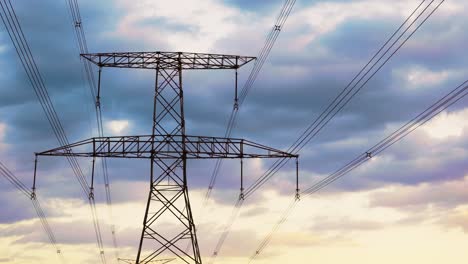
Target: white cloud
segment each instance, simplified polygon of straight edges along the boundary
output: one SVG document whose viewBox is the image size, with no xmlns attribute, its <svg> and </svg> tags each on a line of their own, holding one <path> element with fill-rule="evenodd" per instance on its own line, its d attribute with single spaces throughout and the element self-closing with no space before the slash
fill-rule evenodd
<svg viewBox="0 0 468 264">
<path fill-rule="evenodd" d="M 6 133 L 6 124 L 2 123 L 0 123 L 0 150 L 5 150 L 6 146 L 6 144 L 4 142 L 5 137 Z"/>
<path fill-rule="evenodd" d="M 107 130 L 109 130 L 112 135 L 123 135 L 128 129 L 130 124 L 129 120 L 114 120 L 106 122 L 105 127 L 106 125 Z"/>
<path fill-rule="evenodd" d="M 320 36 L 336 29 L 341 24 L 350 19 L 362 19 L 371 20 L 376 18 L 381 19 L 397 18 L 407 16 L 410 9 L 418 1 L 392 1 L 392 5 L 385 1 L 378 1 L 373 0 L 369 1 L 329 2 L 318 3 L 302 9 L 292 16 L 290 24 L 297 28 L 302 27 L 306 25 L 310 27 L 310 30 L 297 37 L 295 48 L 302 49 Z"/>
<path fill-rule="evenodd" d="M 450 113 L 444 112 L 440 114 L 432 120 L 429 123 L 422 127 L 423 131 L 427 133 L 430 137 L 441 140 L 446 139 L 452 137 L 458 137 L 462 135 L 464 130 L 468 128 L 468 108 L 460 111 Z"/>
<path fill-rule="evenodd" d="M 439 183 L 423 183 L 416 186 L 398 186 L 386 187 L 381 190 L 377 190 L 370 195 L 370 202 L 371 206 L 382 207 L 406 209 L 414 210 L 414 208 L 419 206 L 426 207 L 431 205 L 435 205 L 449 207 L 454 207 L 468 202 L 468 195 L 466 191 L 466 188 L 468 184 L 468 177 L 465 177 L 464 179 Z"/>
<path fill-rule="evenodd" d="M 412 87 L 429 86 L 436 85 L 441 83 L 448 79 L 450 75 L 450 72 L 446 70 L 435 72 L 437 71 L 431 71 L 427 69 L 418 67 L 419 68 L 414 68 L 408 71 L 406 78 L 409 83 L 410 83 Z"/>
<path fill-rule="evenodd" d="M 6 125 L 4 123 L 0 123 L 0 140 L 3 140 L 6 132 Z"/>
<path fill-rule="evenodd" d="M 121 20 L 117 28 L 117 31 L 112 33 L 117 36 L 124 36 L 131 39 L 137 39 L 153 46 L 157 43 L 165 42 L 172 49 L 178 51 L 197 51 L 201 52 L 210 50 L 217 41 L 232 34 L 243 21 L 250 21 L 253 19 L 244 19 L 250 15 L 235 8 L 227 6 L 220 1 L 215 0 L 195 1 L 190 0 L 156 1 L 148 0 L 135 2 L 130 0 L 122 0 L 117 3 L 126 13 L 125 17 Z"/>
<path fill-rule="evenodd" d="M 458 69 L 447 69 L 436 71 L 432 70 L 420 65 L 414 65 L 416 66 L 406 67 L 394 70 L 394 74 L 399 78 L 403 80 L 407 84 L 409 89 L 422 89 L 430 87 L 434 87 L 439 86 L 448 80 L 456 78 L 461 78 L 465 76 L 466 72 L 462 70 Z"/>
</svg>

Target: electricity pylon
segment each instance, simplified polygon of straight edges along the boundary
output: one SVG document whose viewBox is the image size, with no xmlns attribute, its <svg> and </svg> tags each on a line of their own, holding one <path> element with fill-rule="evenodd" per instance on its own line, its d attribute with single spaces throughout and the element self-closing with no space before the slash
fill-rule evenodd
<svg viewBox="0 0 468 264">
<path fill-rule="evenodd" d="M 172 52 L 126 52 L 122 53 L 109 53 L 81 54 L 83 58 L 97 65 L 99 69 L 97 104 L 100 98 L 102 68 L 107 67 L 155 70 L 156 76 L 153 105 L 152 135 L 105 137 L 96 137 L 35 154 L 41 156 L 63 156 L 122 158 L 150 159 L 150 187 L 137 256 L 136 263 L 148 263 L 160 257 L 175 257 L 180 263 L 202 263 L 189 199 L 187 183 L 187 159 L 216 159 L 220 158 L 233 159 L 256 158 L 297 158 L 298 156 L 249 141 L 241 139 L 185 135 L 185 126 L 182 77 L 183 70 L 231 69 L 236 71 L 235 101 L 237 102 L 237 69 L 254 60 L 254 57 L 213 54 Z M 190 241 L 190 250 L 184 250 L 183 241 Z M 243 170 L 241 166 L 241 197 L 243 197 Z M 94 163 L 91 185 L 94 181 Z"/>
</svg>

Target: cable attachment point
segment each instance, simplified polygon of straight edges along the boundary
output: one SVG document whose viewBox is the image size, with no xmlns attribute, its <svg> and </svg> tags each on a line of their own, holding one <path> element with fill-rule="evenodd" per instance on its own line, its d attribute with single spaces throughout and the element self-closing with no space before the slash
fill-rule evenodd
<svg viewBox="0 0 468 264">
<path fill-rule="evenodd" d="M 245 197 L 244 190 L 242 187 L 241 189 L 239 197 L 239 200 L 245 200 Z"/>
<path fill-rule="evenodd" d="M 94 188 L 91 187 L 90 189 L 89 196 L 90 201 L 91 199 L 94 200 Z"/>
<path fill-rule="evenodd" d="M 372 157 L 372 152 L 366 152 L 366 157 L 368 158 L 372 158 L 373 156 Z"/>
<path fill-rule="evenodd" d="M 75 23 L 75 27 L 79 28 L 80 27 L 82 26 L 82 22 L 80 21 L 76 21 Z"/>
<path fill-rule="evenodd" d="M 233 107 L 235 111 L 237 111 L 239 107 L 239 103 L 238 90 L 238 68 L 236 68 L 235 71 L 235 88 L 234 103 L 234 107 Z M 237 63 L 237 58 L 236 60 L 236 65 Z"/>
<path fill-rule="evenodd" d="M 101 82 L 102 68 L 103 67 L 99 66 L 98 75 L 98 85 L 96 99 L 96 107 L 99 108 L 100 108 L 100 98 L 101 86 Z"/>
<path fill-rule="evenodd" d="M 30 197 L 31 200 L 36 200 L 36 196 L 37 198 L 36 194 L 35 189 L 33 189 Z"/>
<path fill-rule="evenodd" d="M 34 170 L 33 183 L 31 196 L 31 200 L 35 200 L 36 198 L 36 177 L 37 173 L 38 159 L 37 155 L 36 153 L 34 164 Z"/>
<path fill-rule="evenodd" d="M 296 189 L 295 200 L 298 201 L 300 200 L 300 196 L 299 179 L 299 164 L 298 157 L 296 157 Z"/>
<path fill-rule="evenodd" d="M 279 25 L 275 25 L 274 28 L 275 31 L 281 31 L 281 26 Z"/>
<path fill-rule="evenodd" d="M 241 186 L 240 190 L 239 199 L 240 201 L 244 201 L 245 197 L 244 192 L 244 158 L 242 153 L 241 155 Z M 243 150 L 242 151 L 243 153 Z"/>
</svg>

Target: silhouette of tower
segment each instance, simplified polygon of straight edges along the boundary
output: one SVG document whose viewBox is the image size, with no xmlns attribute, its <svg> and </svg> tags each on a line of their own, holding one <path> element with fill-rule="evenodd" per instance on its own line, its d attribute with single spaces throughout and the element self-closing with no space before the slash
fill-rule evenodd
<svg viewBox="0 0 468 264">
<path fill-rule="evenodd" d="M 186 70 L 236 70 L 256 58 L 252 57 L 214 54 L 171 52 L 124 52 L 122 53 L 106 53 L 84 54 L 80 56 L 99 66 L 98 93 L 97 103 L 99 102 L 101 86 L 101 69 L 107 67 L 155 70 L 156 76 L 153 105 L 153 118 L 151 135 L 107 137 L 96 137 L 36 154 L 42 156 L 71 156 L 100 158 L 133 158 L 150 160 L 150 187 L 137 256 L 136 263 L 147 263 L 162 257 L 173 257 L 182 263 L 203 263 L 199 249 L 195 225 L 191 210 L 187 182 L 187 159 L 215 159 L 222 158 L 233 159 L 256 158 L 294 158 L 298 156 L 242 139 L 196 136 L 186 135 L 185 125 L 182 74 Z M 190 241 L 190 250 L 185 250 L 185 241 Z M 237 73 L 236 75 L 236 99 L 237 97 Z M 243 189 L 241 172 L 241 196 Z"/>
</svg>

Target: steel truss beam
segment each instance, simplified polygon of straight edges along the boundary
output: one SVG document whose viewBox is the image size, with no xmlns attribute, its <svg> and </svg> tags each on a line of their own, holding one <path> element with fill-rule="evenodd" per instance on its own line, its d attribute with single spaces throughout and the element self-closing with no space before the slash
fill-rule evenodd
<svg viewBox="0 0 468 264">
<path fill-rule="evenodd" d="M 175 52 L 120 52 L 118 53 L 105 53 L 83 54 L 81 56 L 100 67 L 132 68 L 149 69 L 179 69 L 180 66 L 184 70 L 218 69 L 237 69 L 255 59 L 255 57 L 251 57 L 232 55 L 211 54 L 199 53 Z"/>
<path fill-rule="evenodd" d="M 173 159 L 179 157 L 185 143 L 186 159 L 214 159 L 223 158 L 227 159 L 250 158 L 293 158 L 298 156 L 288 153 L 246 140 L 233 138 L 208 137 L 200 136 L 163 135 L 143 135 L 141 136 L 103 137 L 98 137 L 92 138 L 61 147 L 38 153 L 36 155 L 45 156 L 67 156 L 90 157 L 131 158 L 152 158 L 153 156 L 159 159 Z"/>
</svg>

